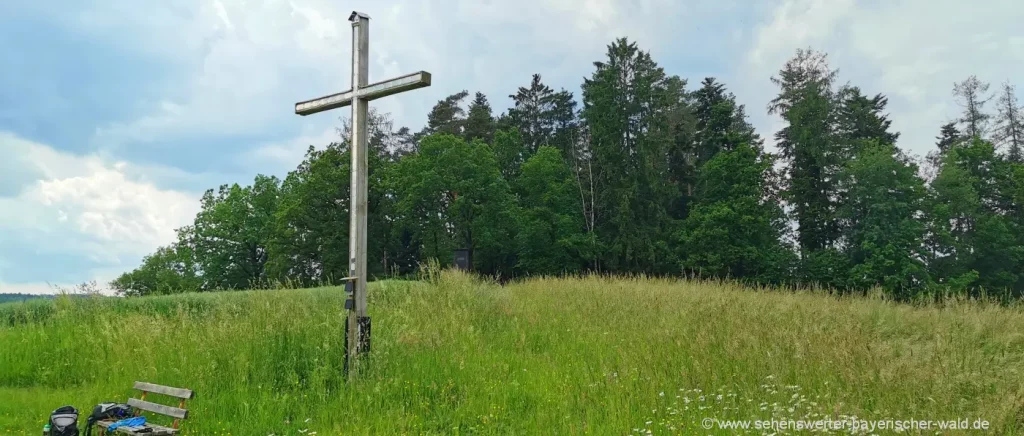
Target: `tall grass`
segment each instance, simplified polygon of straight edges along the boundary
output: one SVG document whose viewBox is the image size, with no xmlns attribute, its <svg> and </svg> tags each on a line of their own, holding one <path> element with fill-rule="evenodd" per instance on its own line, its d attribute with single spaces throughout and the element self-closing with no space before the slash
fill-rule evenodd
<svg viewBox="0 0 1024 436">
<path fill-rule="evenodd" d="M 68 403 L 85 410 L 102 401 L 125 400 L 135 379 L 196 390 L 185 434 L 532 434 L 715 433 L 699 427 L 703 417 L 752 419 L 856 416 L 863 419 L 986 419 L 998 434 L 1024 433 L 1024 315 L 1020 308 L 968 302 L 914 307 L 871 298 L 844 298 L 813 293 L 757 291 L 721 283 L 609 278 L 541 279 L 501 286 L 447 271 L 420 282 L 386 281 L 371 284 L 370 303 L 374 335 L 371 356 L 347 384 L 342 378 L 344 311 L 340 288 L 193 294 L 131 299 L 62 299 L 0 306 L 0 434 L 37 433 L 51 410 Z"/>
</svg>

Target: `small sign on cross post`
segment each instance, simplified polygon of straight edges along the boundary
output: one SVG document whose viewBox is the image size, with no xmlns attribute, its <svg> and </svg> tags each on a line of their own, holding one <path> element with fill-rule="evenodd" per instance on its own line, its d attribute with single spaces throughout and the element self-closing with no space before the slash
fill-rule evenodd
<svg viewBox="0 0 1024 436">
<path fill-rule="evenodd" d="M 295 113 L 304 116 L 351 105 L 351 175 L 349 249 L 349 281 L 346 290 L 351 289 L 352 301 L 347 322 L 347 358 L 354 361 L 355 357 L 370 350 L 370 320 L 367 314 L 367 217 L 368 210 L 367 123 L 369 101 L 402 92 L 430 86 L 431 74 L 423 71 L 384 81 L 368 84 L 368 39 L 369 15 L 353 11 L 349 18 L 353 27 L 352 52 L 352 87 L 347 91 L 301 102 L 295 104 Z"/>
</svg>

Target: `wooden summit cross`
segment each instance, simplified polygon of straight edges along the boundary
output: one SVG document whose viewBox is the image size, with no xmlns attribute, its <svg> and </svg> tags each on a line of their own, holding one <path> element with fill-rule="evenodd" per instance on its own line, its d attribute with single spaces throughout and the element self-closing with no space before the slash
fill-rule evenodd
<svg viewBox="0 0 1024 436">
<path fill-rule="evenodd" d="M 346 308 L 350 310 L 347 325 L 347 360 L 351 360 L 358 355 L 370 350 L 370 320 L 367 314 L 366 278 L 367 274 L 367 216 L 368 208 L 367 129 L 368 101 L 403 92 L 429 86 L 431 82 L 431 75 L 424 71 L 368 85 L 368 37 L 369 15 L 353 11 L 349 18 L 352 23 L 353 34 L 352 45 L 352 85 L 350 90 L 294 104 L 296 114 L 304 116 L 351 105 L 351 172 L 349 250 L 349 276 L 347 284 L 351 285 L 351 303 L 346 302 Z"/>
</svg>

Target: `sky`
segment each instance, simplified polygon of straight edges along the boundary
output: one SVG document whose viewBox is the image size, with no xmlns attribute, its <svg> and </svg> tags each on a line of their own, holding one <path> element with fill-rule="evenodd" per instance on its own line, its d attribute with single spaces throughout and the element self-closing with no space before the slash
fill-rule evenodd
<svg viewBox="0 0 1024 436">
<path fill-rule="evenodd" d="M 954 83 L 974 74 L 994 87 L 1009 80 L 1024 92 L 1024 3 L 1014 0 L 597 0 L 164 0 L 80 0 L 73 2 L 0 1 L 0 145 L 0 292 L 45 293 L 95 279 L 101 288 L 119 274 L 137 267 L 142 257 L 175 239 L 175 229 L 192 222 L 204 190 L 228 183 L 250 183 L 257 173 L 284 176 L 299 163 L 307 147 L 331 143 L 346 109 L 301 118 L 292 112 L 295 102 L 349 89 L 352 27 L 346 19 L 354 9 L 370 15 L 370 82 L 424 70 L 433 74 L 432 86 L 375 101 L 370 105 L 416 131 L 424 125 L 428 109 L 440 99 L 462 90 L 485 92 L 497 114 L 509 108 L 511 94 L 538 72 L 547 85 L 575 92 L 614 38 L 629 37 L 670 73 L 688 79 L 691 87 L 710 75 L 722 80 L 744 105 L 759 134 L 769 138 L 783 123 L 764 109 L 777 90 L 769 79 L 799 47 L 826 51 L 841 80 L 889 97 L 889 113 L 903 149 L 920 156 L 931 150 L 940 125 L 956 117 L 959 111 L 950 94 Z"/>
</svg>

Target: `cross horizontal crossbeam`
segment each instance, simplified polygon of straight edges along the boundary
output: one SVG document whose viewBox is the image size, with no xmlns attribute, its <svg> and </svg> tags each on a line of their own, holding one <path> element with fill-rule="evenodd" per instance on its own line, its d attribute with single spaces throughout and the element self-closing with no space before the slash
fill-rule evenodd
<svg viewBox="0 0 1024 436">
<path fill-rule="evenodd" d="M 421 71 L 412 74 L 367 85 L 354 92 L 351 89 L 343 92 L 301 102 L 295 104 L 295 113 L 303 116 L 351 105 L 354 98 L 360 98 L 368 101 L 407 91 L 430 86 L 432 77 L 429 72 Z"/>
</svg>

